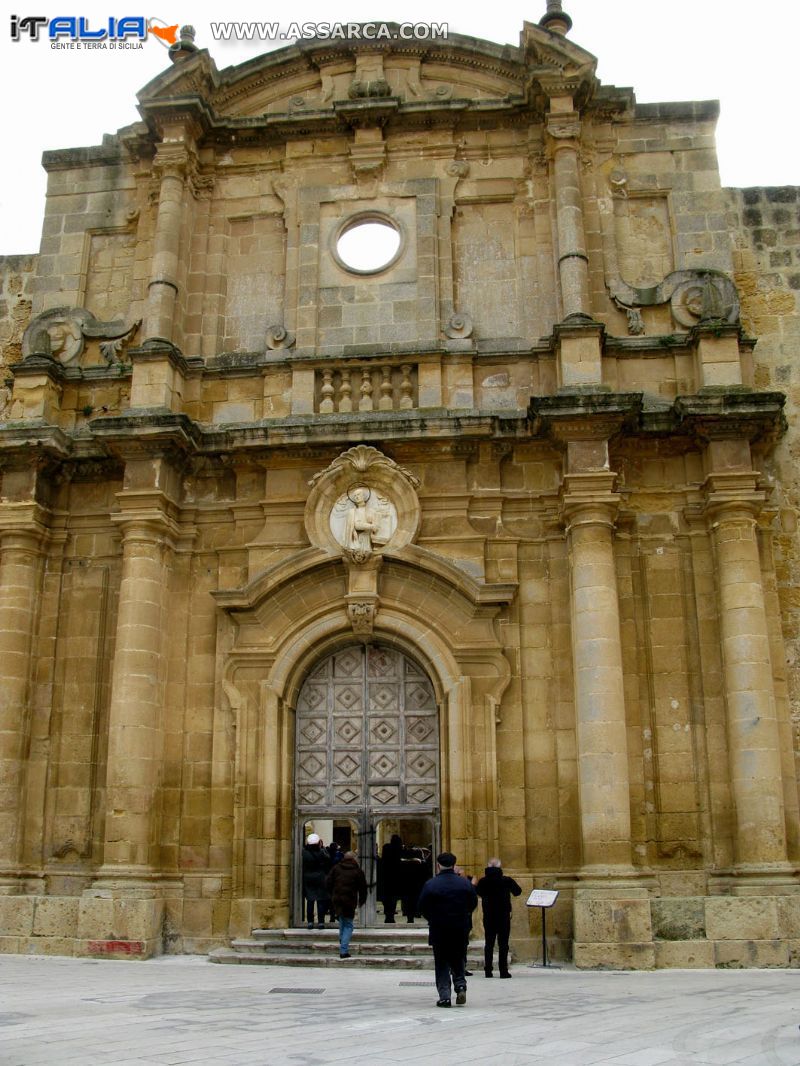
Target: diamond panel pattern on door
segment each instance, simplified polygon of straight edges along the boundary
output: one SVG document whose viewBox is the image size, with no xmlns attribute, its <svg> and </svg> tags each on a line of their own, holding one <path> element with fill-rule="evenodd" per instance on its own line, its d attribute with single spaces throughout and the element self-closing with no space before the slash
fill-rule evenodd
<svg viewBox="0 0 800 1066">
<path fill-rule="evenodd" d="M 355 783 L 361 780 L 361 766 L 360 751 L 357 758 L 349 752 L 334 752 L 333 764 L 334 776 L 337 781 L 347 780 L 351 780 Z"/>
<path fill-rule="evenodd" d="M 399 735 L 398 720 L 393 720 L 385 717 L 381 717 L 370 722 L 370 741 L 374 744 L 384 746 L 398 743 Z"/>
<path fill-rule="evenodd" d="M 397 779 L 398 773 L 398 755 L 392 752 L 371 753 L 369 762 L 371 779 L 392 777 Z"/>
<path fill-rule="evenodd" d="M 304 753 L 298 760 L 298 770 L 301 776 L 305 778 L 324 780 L 326 776 L 327 764 L 326 766 L 325 752 L 319 754 L 313 753 Z"/>
<path fill-rule="evenodd" d="M 361 686 L 354 684 L 346 685 L 334 685 L 334 709 L 338 711 L 354 712 L 358 707 L 360 710 L 363 700 L 363 692 Z"/>
<path fill-rule="evenodd" d="M 312 718 L 300 725 L 299 730 L 300 735 L 308 745 L 316 745 L 325 740 L 327 728 L 327 719 Z"/>
<path fill-rule="evenodd" d="M 302 807 L 362 807 L 365 803 L 381 806 L 436 806 L 439 801 L 438 765 L 439 753 L 438 713 L 433 686 L 424 671 L 402 653 L 385 645 L 353 645 L 328 656 L 315 666 L 300 689 L 297 706 L 296 735 L 296 802 Z"/>
<path fill-rule="evenodd" d="M 298 711 L 320 711 L 325 712 L 327 697 L 327 685 L 311 684 L 307 683 L 303 688 L 298 706 Z"/>
<path fill-rule="evenodd" d="M 431 716 L 420 717 L 411 715 L 406 718 L 406 734 L 409 740 L 417 744 L 422 744 L 429 741 L 436 741 L 436 720 Z"/>
<path fill-rule="evenodd" d="M 430 686 L 423 682 L 414 682 L 405 684 L 405 705 L 407 710 L 431 710 L 435 709 L 435 703 L 432 690 Z"/>
<path fill-rule="evenodd" d="M 353 746 L 358 742 L 360 747 L 360 740 L 362 729 L 361 721 L 351 717 L 334 719 L 334 732 L 337 739 L 336 742 L 342 741 L 349 746 Z"/>
<path fill-rule="evenodd" d="M 359 647 L 346 650 L 334 656 L 334 675 L 337 679 L 344 678 L 351 678 L 363 676 L 363 649 Z"/>
<path fill-rule="evenodd" d="M 374 645 L 369 647 L 367 652 L 368 664 L 368 678 L 391 678 L 399 676 L 400 664 L 398 660 L 403 657 L 391 650 Z"/>
</svg>

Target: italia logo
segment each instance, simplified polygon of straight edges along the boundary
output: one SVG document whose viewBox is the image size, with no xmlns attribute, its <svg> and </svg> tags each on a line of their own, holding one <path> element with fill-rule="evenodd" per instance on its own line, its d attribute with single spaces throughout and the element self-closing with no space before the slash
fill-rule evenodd
<svg viewBox="0 0 800 1066">
<path fill-rule="evenodd" d="M 20 16 L 15 14 L 10 16 L 10 39 L 16 42 L 22 40 L 39 41 L 43 37 L 53 42 L 64 41 L 85 43 L 94 42 L 106 42 L 143 41 L 149 36 L 166 48 L 177 42 L 178 24 L 170 25 L 160 18 L 138 16 L 110 17 L 98 23 L 82 16 L 59 16 L 52 18 L 41 16 Z"/>
</svg>

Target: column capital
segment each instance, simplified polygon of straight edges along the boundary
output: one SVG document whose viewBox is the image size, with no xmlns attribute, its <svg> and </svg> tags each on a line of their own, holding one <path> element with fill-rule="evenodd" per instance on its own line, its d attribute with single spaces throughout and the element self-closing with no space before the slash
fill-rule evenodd
<svg viewBox="0 0 800 1066">
<path fill-rule="evenodd" d="M 554 152 L 564 148 L 576 151 L 580 150 L 581 121 L 579 112 L 573 111 L 551 111 L 547 114 L 545 128 L 550 140 L 550 146 Z"/>
<path fill-rule="evenodd" d="M 700 508 L 701 512 L 712 526 L 724 521 L 745 520 L 755 524 L 768 499 L 768 492 L 757 488 L 759 474 L 755 471 L 711 472 L 704 482 L 705 498 Z"/>
<path fill-rule="evenodd" d="M 135 540 L 158 542 L 168 539 L 172 542 L 180 536 L 180 529 L 177 519 L 178 506 L 160 491 L 119 492 L 116 497 L 121 510 L 111 516 L 111 522 L 122 532 L 123 544 Z"/>
<path fill-rule="evenodd" d="M 33 502 L 19 504 L 5 504 L 0 506 L 0 546 L 5 547 L 13 545 L 22 549 L 39 552 L 42 548 L 49 535 L 49 513 L 40 505 Z"/>
<path fill-rule="evenodd" d="M 611 492 L 580 492 L 569 491 L 562 494 L 561 509 L 561 517 L 568 535 L 577 527 L 600 526 L 614 530 L 621 500 L 621 495 Z"/>
</svg>

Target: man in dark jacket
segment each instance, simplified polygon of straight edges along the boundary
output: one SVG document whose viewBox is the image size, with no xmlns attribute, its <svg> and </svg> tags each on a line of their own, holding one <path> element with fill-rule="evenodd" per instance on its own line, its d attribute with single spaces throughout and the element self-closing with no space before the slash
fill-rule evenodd
<svg viewBox="0 0 800 1066">
<path fill-rule="evenodd" d="M 482 902 L 485 939 L 485 976 L 490 979 L 493 975 L 492 971 L 494 944 L 497 939 L 500 977 L 509 979 L 511 975 L 508 969 L 508 962 L 511 910 L 511 897 L 521 895 L 521 888 L 513 878 L 503 875 L 500 858 L 491 858 L 488 863 L 483 877 L 477 883 L 477 893 Z"/>
<path fill-rule="evenodd" d="M 318 928 L 324 930 L 324 922 L 329 902 L 329 896 L 325 886 L 326 875 L 330 867 L 329 857 L 318 834 L 312 833 L 307 838 L 306 845 L 302 852 L 302 881 L 303 893 L 306 904 L 307 929 L 312 929 L 314 924 L 314 908 L 316 904 Z"/>
<path fill-rule="evenodd" d="M 437 857 L 437 874 L 426 882 L 419 897 L 418 908 L 429 924 L 429 944 L 433 947 L 436 983 L 439 997 L 437 1007 L 451 1007 L 451 981 L 456 994 L 456 1005 L 464 1005 L 466 1001 L 465 957 L 472 913 L 477 905 L 477 896 L 471 882 L 455 873 L 456 858 L 452 853 L 444 852 Z"/>
<path fill-rule="evenodd" d="M 332 899 L 333 910 L 338 915 L 340 959 L 350 958 L 349 946 L 353 931 L 353 923 L 356 907 L 365 903 L 367 896 L 367 885 L 365 876 L 358 863 L 354 852 L 347 851 L 341 861 L 332 868 L 326 879 L 326 884 Z"/>
</svg>

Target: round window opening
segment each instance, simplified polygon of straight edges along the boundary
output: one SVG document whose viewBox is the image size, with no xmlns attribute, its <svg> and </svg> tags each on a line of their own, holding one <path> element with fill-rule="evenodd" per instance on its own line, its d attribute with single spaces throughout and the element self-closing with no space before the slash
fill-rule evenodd
<svg viewBox="0 0 800 1066">
<path fill-rule="evenodd" d="M 387 268 L 397 259 L 401 248 L 401 234 L 398 227 L 390 220 L 375 216 L 368 216 L 354 219 L 343 227 L 335 242 L 336 257 L 344 268 L 352 272 L 361 273 L 375 273 Z"/>
</svg>

